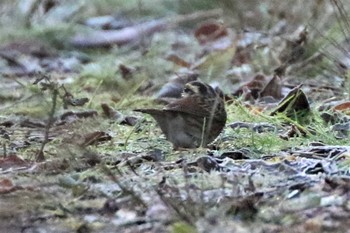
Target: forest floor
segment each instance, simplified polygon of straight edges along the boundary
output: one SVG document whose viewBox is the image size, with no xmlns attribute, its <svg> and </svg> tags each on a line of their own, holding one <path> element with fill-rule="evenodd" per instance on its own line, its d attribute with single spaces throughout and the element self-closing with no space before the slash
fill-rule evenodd
<svg viewBox="0 0 350 233">
<path fill-rule="evenodd" d="M 15 1 L 3 0 L 0 7 L 0 232 L 143 232 L 202 233 L 324 232 L 350 232 L 350 99 L 350 4 L 345 1 L 299 1 L 251 0 L 247 1 L 173 0 L 89 0 L 37 0 Z M 142 108 L 159 108 L 179 97 L 185 84 L 195 78 L 223 90 L 228 118 L 225 128 L 217 139 L 205 148 L 174 150 L 152 117 L 132 110 Z"/>
</svg>

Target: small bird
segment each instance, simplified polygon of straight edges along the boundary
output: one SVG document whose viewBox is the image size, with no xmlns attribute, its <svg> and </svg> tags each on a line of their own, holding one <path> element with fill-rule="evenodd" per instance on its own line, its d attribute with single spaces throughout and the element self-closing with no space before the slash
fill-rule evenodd
<svg viewBox="0 0 350 233">
<path fill-rule="evenodd" d="M 135 111 L 146 113 L 151 115 L 156 120 L 165 136 L 173 144 L 174 149 L 185 148 L 195 148 L 206 145 L 214 140 L 222 131 L 226 123 L 227 116 L 222 91 L 218 88 L 215 89 L 209 85 L 199 81 L 193 81 L 186 84 L 183 90 L 182 97 L 167 105 L 162 109 L 136 109 Z"/>
</svg>

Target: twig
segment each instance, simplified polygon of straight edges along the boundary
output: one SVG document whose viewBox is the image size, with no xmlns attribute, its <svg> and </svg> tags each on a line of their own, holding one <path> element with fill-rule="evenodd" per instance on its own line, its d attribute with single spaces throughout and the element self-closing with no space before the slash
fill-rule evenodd
<svg viewBox="0 0 350 233">
<path fill-rule="evenodd" d="M 59 93 L 57 88 L 54 88 L 52 91 L 52 106 L 49 115 L 48 121 L 46 125 L 45 130 L 44 140 L 42 143 L 40 150 L 37 154 L 36 159 L 36 161 L 43 161 L 45 160 L 44 153 L 43 151 L 45 146 L 49 141 L 49 135 L 50 129 L 54 121 L 54 117 L 56 109 L 57 103 L 57 98 Z"/>
</svg>

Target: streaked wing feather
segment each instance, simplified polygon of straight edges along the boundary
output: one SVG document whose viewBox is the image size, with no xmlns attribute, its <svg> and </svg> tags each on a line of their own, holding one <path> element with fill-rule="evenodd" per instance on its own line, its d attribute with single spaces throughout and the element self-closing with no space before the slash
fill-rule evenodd
<svg viewBox="0 0 350 233">
<path fill-rule="evenodd" d="M 210 113 L 207 108 L 203 106 L 197 106 L 201 104 L 200 102 L 199 104 L 197 100 L 193 100 L 191 97 L 187 97 L 189 98 L 180 99 L 169 104 L 164 107 L 164 110 L 168 111 L 172 111 L 181 112 L 197 116 L 205 117 L 203 116 L 209 116 Z"/>
<path fill-rule="evenodd" d="M 151 115 L 157 122 L 160 127 L 166 136 L 168 133 L 168 125 L 169 127 L 168 121 L 171 116 L 167 113 L 160 109 L 135 109 L 134 111 L 145 113 Z"/>
</svg>

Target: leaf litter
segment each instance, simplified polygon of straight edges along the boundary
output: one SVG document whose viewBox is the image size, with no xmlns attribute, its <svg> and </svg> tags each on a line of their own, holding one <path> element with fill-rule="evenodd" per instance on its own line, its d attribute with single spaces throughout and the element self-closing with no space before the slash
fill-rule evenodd
<svg viewBox="0 0 350 233">
<path fill-rule="evenodd" d="M 251 7 L 247 12 L 224 7 L 228 2 L 224 1 L 212 10 L 182 9 L 180 4 L 178 13 L 171 7 L 172 16 L 156 16 L 156 6 L 151 16 L 132 21 L 129 5 L 124 5 L 125 11 L 113 15 L 109 9 L 104 15 L 96 11 L 97 3 L 77 3 L 65 14 L 58 13 L 69 6 L 69 1 L 28 1 L 28 5 L 20 5 L 29 39 L 16 36 L 16 43 L 4 37 L 0 51 L 0 71 L 1 75 L 0 114 L 1 157 L 0 162 L 0 210 L 2 230 L 9 232 L 47 231 L 52 232 L 332 232 L 347 232 L 349 225 L 349 168 L 348 65 L 347 61 L 349 49 L 344 37 L 333 38 L 335 34 L 350 35 L 346 25 L 349 21 L 345 14 L 349 9 L 348 3 L 336 1 L 292 5 L 301 13 L 308 9 L 309 19 L 280 7 L 273 7 L 272 1 L 257 3 L 261 8 L 237 3 L 236 9 Z M 222 89 L 229 118 L 224 130 L 218 138 L 206 148 L 174 151 L 153 120 L 132 111 L 141 107 L 165 106 L 180 97 L 186 82 L 201 80 Z M 74 34 L 58 38 L 58 30 L 51 39 L 30 32 L 41 27 L 45 31 L 52 22 L 67 24 L 71 18 Z M 336 18 L 324 23 L 321 12 Z M 229 15 L 237 12 L 247 24 L 238 25 L 241 19 Z M 2 6 L 11 7 L 5 1 Z"/>
</svg>

